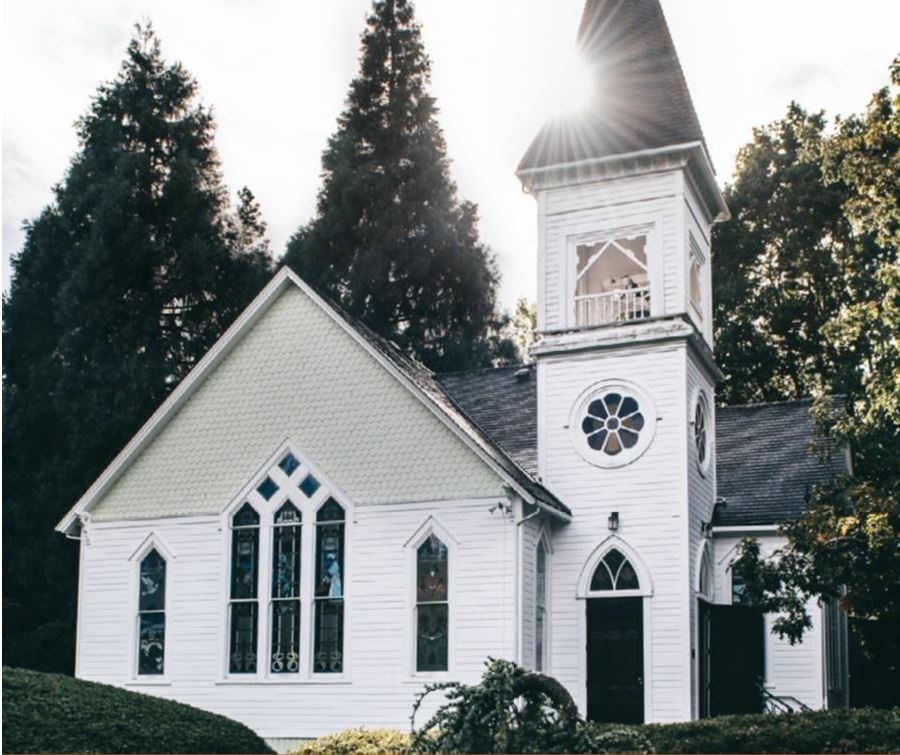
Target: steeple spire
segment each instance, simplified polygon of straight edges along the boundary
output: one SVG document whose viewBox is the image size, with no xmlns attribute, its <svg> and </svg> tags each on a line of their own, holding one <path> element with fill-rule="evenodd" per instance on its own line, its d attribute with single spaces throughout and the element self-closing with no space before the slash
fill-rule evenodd
<svg viewBox="0 0 900 755">
<path fill-rule="evenodd" d="M 553 119 L 539 132 L 520 162 L 518 171 L 608 157 L 651 149 L 705 141 L 659 0 L 587 0 L 578 34 L 578 45 L 591 70 L 594 83 L 594 98 L 589 108 L 582 113 Z"/>
</svg>

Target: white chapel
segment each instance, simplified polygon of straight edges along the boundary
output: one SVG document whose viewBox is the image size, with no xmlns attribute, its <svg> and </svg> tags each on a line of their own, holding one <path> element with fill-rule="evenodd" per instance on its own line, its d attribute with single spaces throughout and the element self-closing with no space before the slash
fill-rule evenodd
<svg viewBox="0 0 900 755">
<path fill-rule="evenodd" d="M 659 0 L 587 0 L 577 40 L 597 76 L 597 104 L 583 115 L 549 121 L 526 151 L 516 174 L 536 205 L 538 234 L 538 336 L 529 365 L 436 376 L 327 302 L 288 269 L 281 270 L 59 523 L 57 530 L 80 541 L 76 676 L 185 702 L 241 721 L 274 743 L 360 726 L 407 729 L 414 696 L 425 683 L 441 680 L 478 681 L 487 657 L 505 658 L 559 679 L 589 720 L 627 723 L 681 721 L 721 713 L 843 706 L 847 700 L 846 622 L 834 604 L 810 604 L 813 627 L 795 646 L 771 633 L 771 619 L 743 601 L 741 576 L 732 566 L 741 537 L 755 536 L 769 553 L 783 543 L 776 526 L 803 511 L 811 485 L 849 471 L 842 451 L 822 463 L 806 451 L 813 432 L 808 401 L 716 408 L 710 252 L 711 225 L 728 216 Z"/>
</svg>

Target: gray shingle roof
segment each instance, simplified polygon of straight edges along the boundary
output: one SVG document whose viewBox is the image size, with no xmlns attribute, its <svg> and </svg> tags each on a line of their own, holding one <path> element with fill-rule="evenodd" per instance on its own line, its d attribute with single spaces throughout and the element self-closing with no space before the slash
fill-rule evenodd
<svg viewBox="0 0 900 755">
<path fill-rule="evenodd" d="M 727 505 L 718 507 L 714 524 L 722 526 L 762 525 L 798 518 L 805 509 L 809 492 L 816 485 L 846 474 L 848 470 L 841 449 L 831 449 L 826 462 L 820 462 L 810 449 L 814 436 L 813 422 L 809 413 L 812 400 L 805 400 L 733 406 L 716 409 L 717 471 L 718 496 L 725 499 Z"/>
<path fill-rule="evenodd" d="M 556 118 L 545 125 L 526 151 L 518 167 L 518 171 L 694 142 L 705 141 L 659 0 L 587 0 L 578 35 L 578 44 L 591 69 L 596 93 L 588 111 L 573 116 Z"/>
<path fill-rule="evenodd" d="M 847 473 L 843 453 L 836 449 L 823 464 L 808 449 L 814 437 L 813 424 L 809 414 L 811 400 L 786 402 L 726 407 L 716 409 L 716 454 L 718 495 L 727 500 L 727 506 L 717 508 L 715 524 L 722 526 L 768 525 L 795 518 L 805 509 L 808 491 L 817 484 Z M 516 375 L 518 368 L 499 369 L 441 375 L 437 379 L 465 413 L 521 466 L 535 475 L 537 450 L 536 381 L 534 370 L 529 369 L 524 380 Z"/>
</svg>

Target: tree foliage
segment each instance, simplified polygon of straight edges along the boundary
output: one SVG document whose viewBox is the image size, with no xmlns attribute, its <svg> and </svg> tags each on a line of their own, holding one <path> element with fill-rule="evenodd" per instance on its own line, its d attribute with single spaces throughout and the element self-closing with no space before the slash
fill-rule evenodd
<svg viewBox="0 0 900 755">
<path fill-rule="evenodd" d="M 4 303 L 3 414 L 5 476 L 3 495 L 4 647 L 6 661 L 48 670 L 71 670 L 76 565 L 74 547 L 52 532 L 52 527 L 178 381 L 187 373 L 268 278 L 271 262 L 262 222 L 252 193 L 243 189 L 237 211 L 232 210 L 214 146 L 214 122 L 210 111 L 196 102 L 197 82 L 178 64 L 167 64 L 151 27 L 138 27 L 116 80 L 100 86 L 86 114 L 77 123 L 80 146 L 50 204 L 35 220 L 26 223 L 24 248 L 12 259 L 13 279 Z"/>
<path fill-rule="evenodd" d="M 509 361 L 515 358 L 514 346 L 498 334 L 502 324 L 495 315 L 495 293 L 499 277 L 493 255 L 478 238 L 476 206 L 459 199 L 450 175 L 444 137 L 437 120 L 438 107 L 428 92 L 430 65 L 409 0 L 376 0 L 362 39 L 360 73 L 351 84 L 345 107 L 322 158 L 324 183 L 319 195 L 316 217 L 290 239 L 284 258 L 298 273 L 356 317 L 434 370 L 448 371 L 485 366 L 493 360 Z"/>
<path fill-rule="evenodd" d="M 814 596 L 838 599 L 851 616 L 895 628 L 879 635 L 900 637 L 900 307 L 900 184 L 900 62 L 892 66 L 892 87 L 876 92 L 865 114 L 837 121 L 833 133 L 826 133 L 822 115 L 809 116 L 793 104 L 784 120 L 756 132 L 754 142 L 742 152 L 737 179 L 729 192 L 736 217 L 716 238 L 717 292 L 717 327 L 721 360 L 728 375 L 726 397 L 733 400 L 790 398 L 813 392 L 820 452 L 833 452 L 836 446 L 847 446 L 852 453 L 854 476 L 816 489 L 806 515 L 781 527 L 788 544 L 769 559 L 762 559 L 757 543 L 745 540 L 738 563 L 746 576 L 748 596 L 768 611 L 780 612 L 774 630 L 796 642 L 811 623 L 805 605 Z M 887 663 L 898 664 L 900 641 L 881 649 Z"/>
<path fill-rule="evenodd" d="M 567 689 L 554 678 L 524 669 L 508 661 L 488 658 L 482 680 L 474 686 L 453 682 L 428 685 L 416 699 L 411 720 L 413 725 L 411 751 L 421 753 L 558 753 L 653 752 L 649 740 L 627 727 L 605 730 L 586 725 Z M 445 701 L 431 718 L 416 729 L 416 715 L 425 700 L 433 693 L 443 694 Z"/>
</svg>

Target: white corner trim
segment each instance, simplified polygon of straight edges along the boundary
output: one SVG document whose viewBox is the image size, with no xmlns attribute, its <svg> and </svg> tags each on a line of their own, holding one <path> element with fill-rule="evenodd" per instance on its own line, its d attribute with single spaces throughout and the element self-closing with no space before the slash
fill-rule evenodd
<svg viewBox="0 0 900 755">
<path fill-rule="evenodd" d="M 205 378 L 240 341 L 253 325 L 271 306 L 290 284 L 294 284 L 313 301 L 365 349 L 367 353 L 386 369 L 502 479 L 529 503 L 537 503 L 536 499 L 523 488 L 494 460 L 489 451 L 467 435 L 417 386 L 405 376 L 370 344 L 330 305 L 288 267 L 284 265 L 173 391 L 54 528 L 64 534 L 76 523 L 78 515 L 89 510 L 122 475 L 136 456 L 153 440 L 182 405 L 200 386 Z"/>
</svg>

